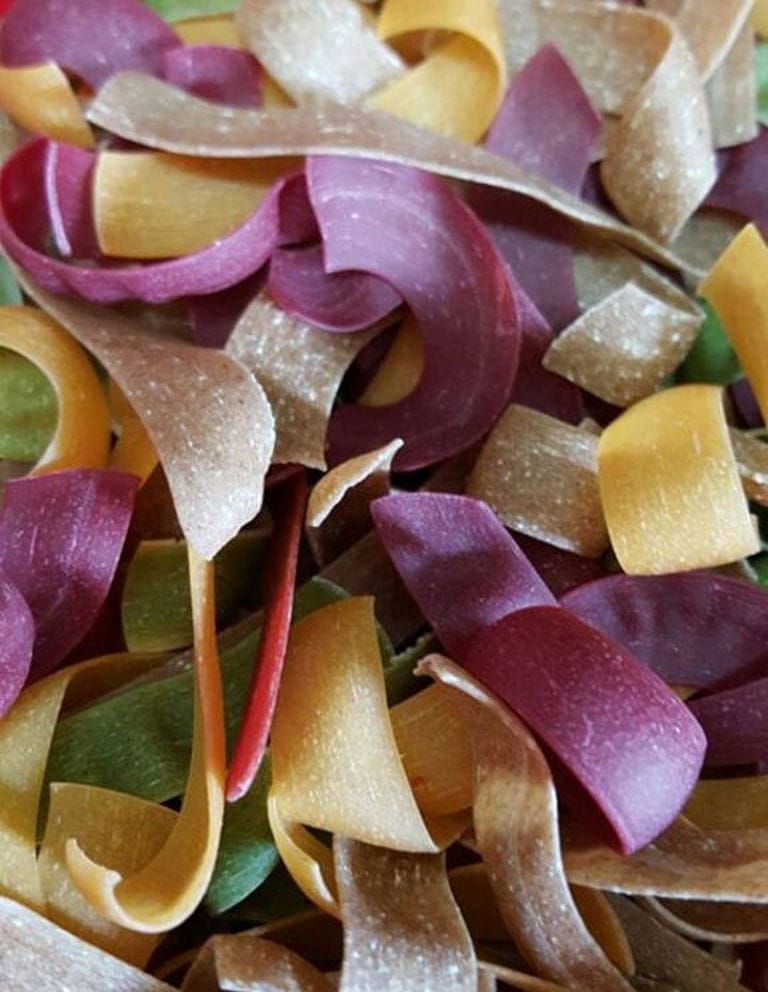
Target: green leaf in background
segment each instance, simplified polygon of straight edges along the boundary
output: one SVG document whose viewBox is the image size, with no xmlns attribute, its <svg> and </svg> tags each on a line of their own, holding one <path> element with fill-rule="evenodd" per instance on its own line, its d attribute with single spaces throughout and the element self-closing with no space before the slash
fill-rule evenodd
<svg viewBox="0 0 768 992">
<path fill-rule="evenodd" d="M 0 256 L 0 305 L 19 305 L 23 303 L 23 299 L 21 290 L 8 263 L 4 257 Z"/>
<path fill-rule="evenodd" d="M 275 868 L 280 859 L 273 842 L 266 810 L 266 797 L 272 779 L 268 753 L 261 765 L 257 776 L 249 792 L 238 802 L 226 806 L 220 847 L 212 879 L 205 898 L 205 906 L 212 915 L 219 915 L 236 905 L 261 886 Z"/>
<path fill-rule="evenodd" d="M 768 125 L 768 43 L 758 41 L 755 46 L 755 68 L 757 84 L 757 117 L 760 124 Z"/>
<path fill-rule="evenodd" d="M 172 22 L 193 18 L 214 16 L 231 12 L 238 6 L 239 0 L 144 0 L 145 5 L 151 8 L 167 21 Z"/>
<path fill-rule="evenodd" d="M 58 406 L 55 393 L 48 379 L 36 365 L 15 352 L 7 349 L 0 349 L 0 458 L 23 462 L 35 462 L 45 450 L 55 429 L 58 413 Z"/>
<path fill-rule="evenodd" d="M 743 375 L 740 365 L 722 326 L 714 311 L 706 301 L 698 300 L 705 312 L 705 317 L 693 347 L 676 373 L 676 381 L 680 383 L 691 382 L 709 383 L 723 386 L 728 385 Z"/>
<path fill-rule="evenodd" d="M 140 653 L 172 650 L 190 645 L 193 638 L 186 542 L 173 540 L 154 540 L 141 543 L 129 567 L 124 588 L 122 604 L 123 635 L 129 651 Z M 225 546 L 215 559 L 217 625 L 222 626 L 228 622 L 237 606 L 257 587 L 268 534 L 263 528 L 241 533 Z"/>
</svg>

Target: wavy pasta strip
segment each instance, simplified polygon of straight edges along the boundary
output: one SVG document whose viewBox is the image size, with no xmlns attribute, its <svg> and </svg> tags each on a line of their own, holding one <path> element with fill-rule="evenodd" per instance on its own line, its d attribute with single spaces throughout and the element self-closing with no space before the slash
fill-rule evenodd
<svg viewBox="0 0 768 992">
<path fill-rule="evenodd" d="M 573 67 L 584 88 L 598 109 L 621 116 L 607 131 L 601 173 L 606 190 L 620 213 L 636 226 L 664 242 L 671 241 L 704 198 L 716 176 L 704 90 L 695 60 L 675 24 L 665 17 L 627 5 L 578 2 L 574 0 L 503 0 L 501 7 L 508 44 L 508 58 L 518 67 L 545 41 L 555 44 Z M 522 17 L 527 27 L 522 40 L 515 32 Z"/>
<path fill-rule="evenodd" d="M 477 986 L 477 965 L 473 946 L 450 890 L 442 856 L 399 852 L 371 846 L 338 835 L 334 840 L 334 854 L 344 932 L 344 953 L 339 992 L 361 992 L 384 987 L 393 992 L 421 992 L 425 987 L 449 988 L 457 992 L 474 992 Z"/>
<path fill-rule="evenodd" d="M 631 987 L 588 931 L 569 892 L 559 852 L 556 794 L 546 759 L 523 724 L 465 671 L 447 659 L 434 655 L 421 662 L 419 673 L 428 675 L 445 686 L 467 726 L 472 741 L 475 769 L 473 816 L 478 849 L 485 862 L 502 917 L 522 954 L 541 977 L 571 986 L 616 992 L 628 992 Z"/>
</svg>

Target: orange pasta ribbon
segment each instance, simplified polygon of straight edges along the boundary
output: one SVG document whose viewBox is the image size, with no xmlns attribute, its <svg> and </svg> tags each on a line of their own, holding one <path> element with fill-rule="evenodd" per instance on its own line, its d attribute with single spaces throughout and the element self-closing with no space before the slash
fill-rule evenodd
<svg viewBox="0 0 768 992">
<path fill-rule="evenodd" d="M 84 350 L 57 322 L 40 310 L 27 306 L 0 307 L 0 346 L 13 350 L 38 366 L 51 382 L 58 400 L 58 422 L 51 441 L 30 474 L 36 474 L 70 468 L 105 468 L 108 462 L 110 441 L 110 418 L 105 396 L 97 375 Z"/>
<path fill-rule="evenodd" d="M 75 839 L 70 839 L 66 846 L 67 865 L 78 888 L 94 907 L 117 924 L 142 933 L 163 932 L 181 924 L 192 913 L 204 896 L 214 869 L 223 817 L 225 751 L 223 721 L 223 705 L 216 644 L 213 572 L 213 564 L 200 559 L 190 550 L 189 564 L 195 638 L 195 700 L 193 749 L 187 785 L 181 810 L 162 848 L 141 870 L 125 879 L 115 870 L 96 863 L 85 854 Z"/>
</svg>

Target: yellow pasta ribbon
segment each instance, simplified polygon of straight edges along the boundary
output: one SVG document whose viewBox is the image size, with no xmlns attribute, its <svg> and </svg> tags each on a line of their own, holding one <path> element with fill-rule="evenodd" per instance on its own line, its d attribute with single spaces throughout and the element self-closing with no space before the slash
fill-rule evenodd
<svg viewBox="0 0 768 992">
<path fill-rule="evenodd" d="M 109 386 L 109 402 L 113 417 L 120 426 L 119 436 L 110 456 L 109 467 L 114 470 L 126 472 L 137 476 L 143 484 L 156 468 L 159 458 L 143 423 L 113 379 Z"/>
<path fill-rule="evenodd" d="M 358 399 L 358 403 L 364 406 L 379 407 L 395 403 L 402 399 L 416 388 L 423 372 L 424 358 L 423 342 L 415 319 L 412 315 L 408 315 L 399 329 L 390 349 L 363 393 Z"/>
<path fill-rule="evenodd" d="M 180 925 L 192 913 L 204 896 L 213 872 L 221 831 L 224 803 L 225 751 L 222 695 L 216 641 L 213 564 L 201 559 L 190 549 L 189 564 L 195 639 L 195 698 L 193 747 L 187 784 L 181 810 L 166 841 L 156 855 L 138 872 L 124 878 L 115 870 L 96 863 L 87 856 L 74 837 L 66 842 L 66 864 L 78 888 L 95 908 L 119 925 L 144 933 L 159 933 Z"/>
<path fill-rule="evenodd" d="M 98 378 L 85 351 L 61 326 L 41 310 L 27 306 L 0 307 L 0 347 L 11 349 L 34 363 L 47 376 L 55 390 L 58 402 L 58 422 L 50 443 L 30 474 L 36 474 L 70 468 L 104 468 L 108 463 L 110 438 L 110 417 L 105 397 Z"/>
<path fill-rule="evenodd" d="M 703 830 L 728 831 L 768 828 L 768 775 L 760 775 L 742 778 L 724 779 L 703 779 L 699 781 L 684 809 L 684 815 Z"/>
<path fill-rule="evenodd" d="M 754 4 L 750 16 L 750 22 L 752 27 L 757 34 L 763 37 L 768 36 L 768 0 L 754 0 Z"/>
<path fill-rule="evenodd" d="M 754 224 L 744 227 L 725 250 L 697 290 L 715 310 L 731 342 L 743 369 L 751 385 L 764 419 L 768 419 L 768 296 L 765 291 L 768 277 L 768 248 Z"/>
<path fill-rule="evenodd" d="M 756 553 L 760 547 L 740 481 L 725 418 L 720 387 L 706 385 L 685 385 L 662 391 L 637 403 L 604 429 L 598 449 L 600 495 L 613 548 L 623 569 L 630 574 L 656 574 L 717 566 Z"/>
<path fill-rule="evenodd" d="M 174 23 L 173 28 L 185 45 L 212 45 L 240 49 L 244 47 L 241 39 L 235 27 L 232 16 L 227 14 L 188 19 Z"/>
<path fill-rule="evenodd" d="M 122 874 L 130 874 L 138 870 L 159 852 L 173 827 L 177 814 L 164 806 L 123 793 L 87 785 L 55 782 L 51 787 L 47 824 L 38 859 L 40 879 L 46 898 L 46 915 L 68 931 L 139 967 L 143 967 L 161 938 L 159 934 L 137 933 L 119 926 L 105 918 L 88 903 L 72 882 L 67 869 L 65 851 L 67 840 L 74 834 L 91 857 L 106 860 Z"/>
<path fill-rule="evenodd" d="M 281 813 L 278 801 L 272 789 L 268 797 L 267 804 L 269 824 L 277 850 L 283 863 L 298 887 L 317 907 L 335 917 L 340 915 L 336 890 L 332 851 L 314 836 L 299 823 L 286 820 Z"/>
<path fill-rule="evenodd" d="M 424 127 L 473 143 L 483 135 L 492 121 L 503 97 L 506 83 L 506 63 L 496 5 L 492 0 L 475 0 L 469 5 L 463 0 L 386 0 L 378 21 L 379 36 L 387 40 L 411 33 L 436 30 L 455 33 L 418 65 L 399 78 L 385 86 L 367 100 L 369 106 L 385 111 Z"/>
<path fill-rule="evenodd" d="M 420 814 L 400 758 L 389 718 L 371 598 L 351 598 L 311 614 L 292 629 L 272 730 L 273 797 L 284 819 L 399 850 L 435 852 L 438 848 Z"/>
<path fill-rule="evenodd" d="M 26 688 L 0 723 L 0 893 L 23 903 L 40 912 L 45 912 L 48 898 L 38 870 L 36 832 L 45 771 L 54 730 L 65 695 L 72 702 L 82 704 L 113 689 L 157 664 L 165 656 L 120 654 L 86 661 L 50 676 Z"/>
<path fill-rule="evenodd" d="M 56 63 L 51 63 L 15 68 L 0 67 L 0 106 L 15 123 L 31 133 L 42 134 L 54 141 L 59 141 L 86 148 L 94 147 L 93 134 L 83 115 L 79 102 L 65 74 Z"/>
<path fill-rule="evenodd" d="M 94 174 L 94 220 L 100 248 L 106 254 L 124 258 L 161 259 L 192 253 L 227 235 L 243 223 L 264 198 L 274 182 L 292 167 L 291 160 L 278 158 L 260 161 L 194 158 L 159 152 L 128 152 L 106 151 L 99 155 Z"/>
</svg>

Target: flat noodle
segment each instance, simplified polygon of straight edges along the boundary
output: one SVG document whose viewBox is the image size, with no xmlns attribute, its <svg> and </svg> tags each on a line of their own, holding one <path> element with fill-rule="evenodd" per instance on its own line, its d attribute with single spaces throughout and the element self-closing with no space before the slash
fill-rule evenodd
<svg viewBox="0 0 768 992">
<path fill-rule="evenodd" d="M 446 32 L 448 38 L 427 52 L 425 60 L 371 97 L 368 105 L 429 129 L 473 143 L 481 138 L 491 123 L 503 97 L 506 83 L 506 67 L 495 0 L 475 0 L 470 8 L 461 0 L 386 0 L 378 20 L 379 35 L 387 39 L 410 35 L 415 32 Z"/>
<path fill-rule="evenodd" d="M 699 73 L 704 81 L 708 81 L 727 57 L 748 18 L 753 0 L 646 0 L 646 7 L 674 18 L 677 26 L 695 57 Z"/>
<path fill-rule="evenodd" d="M 768 827 L 768 775 L 757 775 L 744 778 L 714 779 L 703 779 L 697 784 L 684 810 L 685 816 L 704 830 L 720 830 L 727 831 Z"/>
<path fill-rule="evenodd" d="M 334 917 L 339 916 L 332 852 L 300 824 L 286 819 L 282 815 L 277 798 L 273 789 L 268 796 L 267 807 L 270 827 L 280 858 L 298 887 L 315 906 Z"/>
<path fill-rule="evenodd" d="M 218 935 L 210 939 L 186 976 L 181 992 L 207 992 L 212 989 L 265 990 L 272 992 L 328 992 L 333 988 L 323 974 L 290 949 L 250 933 L 243 933 L 236 935 Z"/>
<path fill-rule="evenodd" d="M 667 389 L 641 401 L 608 426 L 599 441 L 599 485 L 604 512 L 614 550 L 623 569 L 630 574 L 656 574 L 709 567 L 741 559 L 760 549 L 741 486 L 729 437 L 719 387 L 696 384 Z"/>
<path fill-rule="evenodd" d="M 607 296 L 621 289 L 630 281 L 645 292 L 661 300 L 673 308 L 701 318 L 701 310 L 685 292 L 654 268 L 635 255 L 616 244 L 585 231 L 576 232 L 574 243 L 574 273 L 579 304 L 583 311 L 598 304 Z M 686 226 L 685 230 L 702 215 L 700 211 Z"/>
<path fill-rule="evenodd" d="M 315 558 L 320 565 L 335 559 L 357 540 L 363 537 L 372 527 L 368 506 L 372 500 L 387 494 L 390 488 L 389 475 L 393 458 L 403 445 L 402 439 L 396 439 L 382 447 L 350 459 L 333 468 L 317 482 L 310 494 L 307 510 L 307 536 Z"/>
<path fill-rule="evenodd" d="M 137 655 L 116 655 L 97 659 L 69 667 L 28 687 L 0 723 L 0 892 L 43 912 L 46 905 L 46 896 L 37 867 L 37 824 L 46 766 L 53 734 L 65 694 L 70 687 L 82 703 L 142 673 L 157 664 L 157 656 Z"/>
<path fill-rule="evenodd" d="M 165 470 L 185 537 L 202 557 L 212 558 L 261 508 L 264 477 L 270 462 L 274 438 L 272 416 L 267 399 L 256 380 L 236 362 L 220 352 L 191 345 L 183 341 L 154 334 L 141 323 L 110 309 L 52 295 L 20 274 L 25 290 L 104 365 L 145 425 Z"/>
<path fill-rule="evenodd" d="M 85 351 L 57 322 L 39 309 L 27 306 L 0 307 L 0 346 L 11 349 L 34 363 L 48 378 L 56 393 L 58 413 L 56 427 L 48 445 L 31 472 L 37 474 L 71 468 L 105 468 L 109 457 L 110 439 L 110 418 L 102 387 Z"/>
<path fill-rule="evenodd" d="M 765 295 L 765 275 L 768 270 L 768 248 L 754 224 L 750 224 L 744 228 L 730 244 L 701 284 L 698 291 L 713 307 L 719 318 L 749 381 L 763 417 L 768 417 L 768 349 L 765 344 L 768 339 L 768 302 Z"/>
<path fill-rule="evenodd" d="M 93 134 L 83 115 L 80 105 L 63 70 L 54 62 L 37 65 L 14 68 L 0 66 L 0 106 L 18 126 L 33 134 L 43 134 L 51 139 L 90 149 L 94 144 Z"/>
<path fill-rule="evenodd" d="M 768 36 L 768 0 L 755 0 L 754 7 L 750 19 L 752 27 L 760 36 L 764 37 Z"/>
<path fill-rule="evenodd" d="M 224 799 L 225 751 L 223 705 L 216 641 L 213 565 L 198 558 L 191 550 L 189 560 L 190 582 L 195 633 L 195 708 L 193 745 L 188 777 L 181 810 L 164 844 L 154 857 L 133 874 L 123 877 L 119 872 L 95 862 L 84 852 L 76 839 L 70 839 L 64 848 L 67 866 L 77 886 L 93 906 L 116 923 L 143 933 L 159 933 L 179 925 L 190 916 L 204 896 L 213 873 L 222 825 Z"/>
<path fill-rule="evenodd" d="M 548 979 L 593 990 L 629 992 L 630 986 L 587 930 L 567 886 L 560 856 L 557 817 L 557 800 L 549 766 L 537 744 L 521 722 L 460 667 L 434 654 L 420 663 L 418 670 L 452 689 L 452 698 L 462 714 L 472 739 L 475 762 L 474 826 L 479 850 L 485 862 L 501 913 L 519 950 L 540 975 Z"/>
<path fill-rule="evenodd" d="M 93 988 L 103 992 L 174 992 L 171 986 L 111 956 L 70 934 L 24 907 L 5 898 L 0 899 L 0 978 L 5 988 L 18 992 L 61 992 L 65 989 L 77 990 Z"/>
<path fill-rule="evenodd" d="M 244 47 L 243 42 L 230 14 L 225 14 L 201 17 L 192 17 L 173 23 L 173 29 L 185 45 L 214 45 L 239 49 Z"/>
<path fill-rule="evenodd" d="M 402 440 L 396 439 L 390 443 L 375 450 L 355 457 L 333 468 L 316 483 L 310 495 L 307 508 L 307 522 L 310 527 L 317 528 L 327 520 L 352 489 L 371 478 L 388 473 L 393 456 L 402 446 Z M 390 487 L 378 485 L 381 490 L 380 495 L 384 495 Z"/>
<path fill-rule="evenodd" d="M 358 353 L 375 336 L 376 330 L 359 331 L 353 334 L 332 334 L 319 330 L 288 314 L 261 295 L 255 298 L 238 322 L 227 343 L 226 352 L 251 371 L 261 384 L 274 413 L 276 435 L 273 459 L 276 463 L 298 463 L 313 468 L 325 469 L 325 437 L 333 403 L 344 375 Z"/>
<path fill-rule="evenodd" d="M 634 972 L 635 968 L 633 955 L 625 934 L 616 914 L 606 896 L 599 890 L 582 886 L 571 885 L 571 894 L 587 928 L 605 952 L 607 957 L 623 974 L 631 976 Z"/>
<path fill-rule="evenodd" d="M 666 18 L 634 7 L 573 0 L 503 0 L 501 7 L 508 38 L 508 58 L 517 66 L 546 41 L 555 44 L 571 65 L 594 105 L 605 112 L 622 114 L 619 120 L 607 132 L 601 178 L 614 204 L 631 223 L 663 242 L 670 241 L 706 195 L 716 176 L 705 97 L 695 60 L 674 24 Z M 522 17 L 527 18 L 526 45 L 514 36 Z"/>
<path fill-rule="evenodd" d="M 298 104 L 329 101 L 339 104 L 355 103 L 377 87 L 401 75 L 405 67 L 397 53 L 378 38 L 376 32 L 366 21 L 359 6 L 351 0 L 243 0 L 238 8 L 235 19 L 236 26 L 248 47 L 290 97 Z"/>
<path fill-rule="evenodd" d="M 350 598 L 314 613 L 293 627 L 272 728 L 273 797 L 284 819 L 399 850 L 434 853 L 438 848 L 427 829 L 417 807 L 398 752 L 387 710 L 382 670 L 370 598 Z M 354 694 L 349 693 L 349 684 L 356 686 Z"/>
<path fill-rule="evenodd" d="M 472 806 L 472 764 L 471 743 L 463 722 L 452 704 L 451 694 L 438 685 L 433 685 L 393 707 L 390 712 L 395 739 L 418 805 L 425 815 L 442 816 L 468 809 Z"/>
<path fill-rule="evenodd" d="M 752 943 L 768 939 L 768 906 L 691 900 L 660 900 L 649 896 L 639 902 L 664 925 L 685 937 L 697 941 L 707 941 L 727 944 Z"/>
<path fill-rule="evenodd" d="M 718 960 L 715 956 L 699 948 L 662 926 L 630 900 L 612 896 L 611 902 L 621 921 L 633 950 L 637 964 L 636 982 L 647 977 L 652 984 L 638 985 L 638 988 L 667 989 L 674 989 L 679 992 L 737 992 L 741 987 L 737 984 L 739 965 Z"/>
<path fill-rule="evenodd" d="M 217 107 L 150 77 L 136 73 L 117 73 L 101 89 L 88 110 L 89 120 L 120 136 L 154 148 L 186 155 L 245 158 L 313 154 L 344 154 L 411 165 L 447 177 L 476 182 L 532 197 L 582 225 L 589 226 L 663 263 L 679 268 L 679 260 L 643 233 L 625 225 L 592 206 L 483 149 L 421 129 L 385 114 L 360 107 L 325 107 L 250 111 Z"/>
<path fill-rule="evenodd" d="M 491 962 L 480 960 L 479 965 L 480 974 L 493 977 L 494 982 L 497 980 L 522 992 L 570 992 L 565 986 Z"/>
<path fill-rule="evenodd" d="M 228 235 L 248 218 L 263 200 L 271 186 L 294 165 L 288 159 L 266 160 L 259 163 L 185 157 L 156 152 L 118 151 L 104 150 L 96 158 L 93 182 L 93 211 L 99 246 L 103 253 L 121 258 L 164 259 L 193 253 Z"/>
<path fill-rule="evenodd" d="M 390 992 L 422 992 L 427 988 L 449 988 L 454 992 L 475 992 L 477 985 L 477 963 L 470 938 L 449 888 L 443 856 L 396 852 L 359 843 L 338 835 L 334 840 L 334 854 L 344 930 L 344 954 L 339 992 L 378 992 L 384 987 Z"/>
<path fill-rule="evenodd" d="M 118 926 L 93 909 L 73 884 L 66 867 L 65 846 L 68 838 L 75 835 L 93 858 L 110 861 L 122 875 L 134 873 L 155 856 L 165 842 L 176 819 L 176 814 L 165 807 L 125 794 L 78 784 L 58 783 L 51 786 L 47 823 L 38 859 L 40 878 L 46 901 L 46 916 L 70 932 L 138 967 L 143 967 L 161 938 L 156 934 L 138 934 Z"/>
<path fill-rule="evenodd" d="M 351 595 L 374 595 L 377 619 L 388 633 L 395 645 L 406 643 L 416 637 L 424 623 L 424 618 L 404 586 L 375 533 L 371 532 L 364 537 L 322 570 L 321 576 L 341 587 Z"/>
<path fill-rule="evenodd" d="M 742 483 L 745 493 L 749 499 L 764 505 L 768 505 L 768 444 L 746 432 L 731 428 L 729 434 Z"/>
<path fill-rule="evenodd" d="M 696 75 L 696 66 L 685 45 L 675 32 L 670 32 L 668 44 L 655 72 L 638 94 L 624 107 L 621 121 L 608 134 L 601 169 L 601 176 L 607 192 L 619 212 L 633 224 L 664 243 L 672 241 L 703 200 L 716 178 L 715 164 L 711 149 L 711 132 L 704 93 Z M 675 114 L 669 106 L 670 99 L 674 99 Z"/>
<path fill-rule="evenodd" d="M 359 405 L 368 406 L 384 406 L 398 402 L 415 389 L 423 373 L 424 361 L 424 347 L 417 323 L 411 313 L 407 312 L 392 344 L 373 377 L 357 400 Z"/>
<path fill-rule="evenodd" d="M 623 857 L 612 850 L 584 838 L 576 839 L 575 835 L 565 842 L 563 854 L 566 872 L 571 882 L 621 893 L 687 899 L 704 899 L 720 902 L 753 903 L 763 905 L 768 902 L 768 832 L 763 828 L 744 830 L 703 830 L 681 816 L 651 844 L 630 857 Z"/>
<path fill-rule="evenodd" d="M 607 549 L 608 541 L 597 483 L 597 458 L 598 438 L 592 433 L 561 422 L 538 411 L 512 403 L 491 432 L 478 458 L 467 486 L 467 493 L 489 504 L 506 526 L 541 540 L 588 557 L 598 557 Z"/>
<path fill-rule="evenodd" d="M 668 375 L 675 371 L 690 349 L 698 333 L 700 321 L 696 314 L 673 307 L 630 282 L 578 318 L 554 340 L 543 359 L 544 367 L 566 378 L 608 402 L 618 406 L 627 406 L 656 391 Z"/>
<path fill-rule="evenodd" d="M 142 421 L 114 381 L 110 381 L 109 390 L 109 404 L 113 417 L 117 422 L 118 438 L 110 454 L 109 469 L 121 471 L 136 475 L 144 484 L 153 473 L 158 463 L 157 454 Z"/>
<path fill-rule="evenodd" d="M 738 145 L 752 140 L 758 135 L 758 123 L 756 118 L 757 84 L 754 63 L 755 44 L 753 31 L 748 23 L 742 29 L 725 59 L 710 79 L 707 88 L 707 97 L 715 147 L 720 148 Z"/>
</svg>

